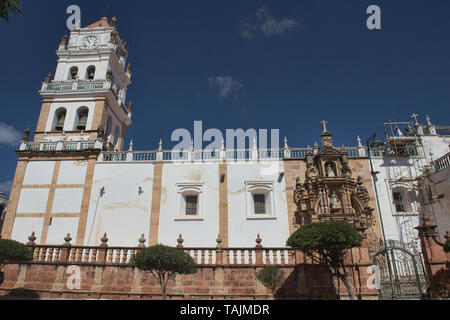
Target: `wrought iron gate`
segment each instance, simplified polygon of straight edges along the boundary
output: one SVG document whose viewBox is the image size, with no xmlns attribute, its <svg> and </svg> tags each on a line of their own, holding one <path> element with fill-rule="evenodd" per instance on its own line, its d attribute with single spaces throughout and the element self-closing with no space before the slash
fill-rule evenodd
<svg viewBox="0 0 450 320">
<path fill-rule="evenodd" d="M 374 264 L 380 268 L 381 287 L 379 289 L 380 299 L 411 299 L 423 297 L 427 292 L 427 282 L 423 265 L 421 253 L 417 249 L 416 243 L 411 243 L 407 244 L 397 241 L 389 240 L 385 248 L 384 244 L 374 256 Z"/>
</svg>

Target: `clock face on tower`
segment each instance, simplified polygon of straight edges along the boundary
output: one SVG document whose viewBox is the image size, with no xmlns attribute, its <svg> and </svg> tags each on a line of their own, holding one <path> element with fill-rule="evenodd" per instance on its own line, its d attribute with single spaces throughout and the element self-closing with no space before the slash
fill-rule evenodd
<svg viewBox="0 0 450 320">
<path fill-rule="evenodd" d="M 99 40 L 94 36 L 88 36 L 84 38 L 83 38 L 80 43 L 80 48 L 83 49 L 96 49 L 99 45 Z"/>
</svg>

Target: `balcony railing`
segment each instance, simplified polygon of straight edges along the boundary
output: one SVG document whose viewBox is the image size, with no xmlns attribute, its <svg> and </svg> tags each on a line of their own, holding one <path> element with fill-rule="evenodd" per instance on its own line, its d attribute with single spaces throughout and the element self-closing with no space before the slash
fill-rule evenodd
<svg viewBox="0 0 450 320">
<path fill-rule="evenodd" d="M 435 170 L 436 172 L 440 172 L 449 167 L 450 167 L 450 153 L 446 154 L 446 155 L 435 161 Z"/>
<path fill-rule="evenodd" d="M 146 240 L 143 235 L 139 238 L 139 247 L 108 247 L 109 240 L 106 233 L 101 239 L 101 244 L 98 246 L 73 246 L 70 242 L 72 239 L 69 233 L 64 239 L 65 243 L 62 245 L 39 245 L 35 243 L 36 236 L 34 231 L 29 238 L 27 245 L 33 253 L 33 263 L 46 264 L 75 264 L 124 266 L 129 264 L 134 255 L 145 248 Z M 198 265 L 205 266 L 228 265 L 250 266 L 269 265 L 293 266 L 297 264 L 306 262 L 304 256 L 292 248 L 266 248 L 261 245 L 262 241 L 259 233 L 255 241 L 257 246 L 250 248 L 222 248 L 220 235 L 217 241 L 217 246 L 214 248 L 185 248 L 183 245 L 184 240 L 181 234 L 177 240 L 178 244 L 176 248 L 189 254 Z"/>
<path fill-rule="evenodd" d="M 45 152 L 66 151 L 75 151 L 98 150 L 103 150 L 103 142 L 100 140 L 96 140 L 94 141 L 68 141 L 46 142 L 21 142 L 19 149 L 21 151 Z"/>
<path fill-rule="evenodd" d="M 161 150 L 133 152 L 134 151 L 124 152 L 103 152 L 99 161 L 104 162 L 153 162 L 157 161 L 178 162 L 188 162 L 229 161 L 242 161 L 261 160 L 266 161 L 288 159 L 305 159 L 308 151 L 308 148 L 294 149 L 287 148 L 285 149 L 260 149 L 232 150 L 205 150 L 201 151 L 195 150 L 187 150 L 177 151 Z M 348 158 L 358 158 L 367 157 L 367 150 L 364 148 L 346 148 Z"/>
<path fill-rule="evenodd" d="M 104 89 L 108 89 L 111 87 L 111 83 L 106 80 L 70 80 L 68 81 L 63 81 L 47 83 L 43 83 L 42 91 L 64 92 L 66 91 L 89 90 Z"/>
</svg>

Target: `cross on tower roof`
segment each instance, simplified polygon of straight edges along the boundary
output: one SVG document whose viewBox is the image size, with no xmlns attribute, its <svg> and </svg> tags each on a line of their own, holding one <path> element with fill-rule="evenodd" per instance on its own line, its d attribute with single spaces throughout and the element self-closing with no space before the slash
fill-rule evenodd
<svg viewBox="0 0 450 320">
<path fill-rule="evenodd" d="M 415 113 L 412 113 L 414 114 L 410 117 L 414 118 L 416 126 L 417 125 L 419 124 L 417 118 L 420 116 Z"/>
<path fill-rule="evenodd" d="M 323 124 L 324 130 L 324 132 L 327 132 L 327 127 L 326 126 L 328 122 L 329 121 L 324 120 L 320 122 L 322 123 L 320 124 Z"/>
</svg>

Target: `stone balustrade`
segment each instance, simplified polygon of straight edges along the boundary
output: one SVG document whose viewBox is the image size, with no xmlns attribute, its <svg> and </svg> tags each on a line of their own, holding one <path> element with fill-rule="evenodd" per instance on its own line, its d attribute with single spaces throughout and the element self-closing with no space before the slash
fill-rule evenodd
<svg viewBox="0 0 450 320">
<path fill-rule="evenodd" d="M 110 247 L 107 245 L 108 239 L 106 233 L 101 240 L 103 242 L 98 247 L 86 246 L 72 246 L 70 242 L 72 239 L 69 234 L 65 239 L 65 244 L 61 245 L 38 245 L 34 242 L 36 238 L 34 232 L 29 238 L 27 245 L 33 252 L 33 264 L 55 264 L 94 265 L 127 266 L 130 262 L 133 255 L 145 248 L 143 236 L 139 239 L 140 245 L 137 247 Z M 288 267 L 297 265 L 296 257 L 299 256 L 293 248 L 265 248 L 261 246 L 261 239 L 258 234 L 256 247 L 250 248 L 221 248 L 218 240 L 218 246 L 214 248 L 185 248 L 182 244 L 184 241 L 180 235 L 177 248 L 189 254 L 198 265 L 203 267 L 230 266 L 237 266 L 241 267 L 246 266 L 253 267 L 271 265 L 284 266 Z"/>
<path fill-rule="evenodd" d="M 448 167 L 450 167 L 450 153 L 448 153 L 442 157 L 434 162 L 435 164 L 435 170 L 436 172 L 440 172 L 447 168 Z"/>
<path fill-rule="evenodd" d="M 295 159 L 305 159 L 309 148 L 297 148 L 293 149 L 287 148 L 282 149 L 257 149 L 255 153 L 254 150 L 224 150 L 220 151 L 206 150 L 201 151 L 195 150 L 173 151 L 165 150 L 116 152 L 103 152 L 98 160 L 102 162 L 188 162 L 228 161 L 270 160 Z M 349 158 L 355 159 L 356 158 L 367 157 L 367 152 L 365 148 L 346 148 Z"/>
<path fill-rule="evenodd" d="M 103 140 L 89 140 L 87 141 L 64 141 L 42 142 L 32 142 L 22 141 L 19 148 L 19 151 L 46 152 L 67 151 L 76 151 L 99 150 L 103 149 Z"/>
<path fill-rule="evenodd" d="M 81 91 L 84 90 L 96 90 L 111 89 L 111 82 L 107 80 L 68 80 L 66 81 L 43 82 L 42 86 L 41 91 L 56 92 Z"/>
</svg>

